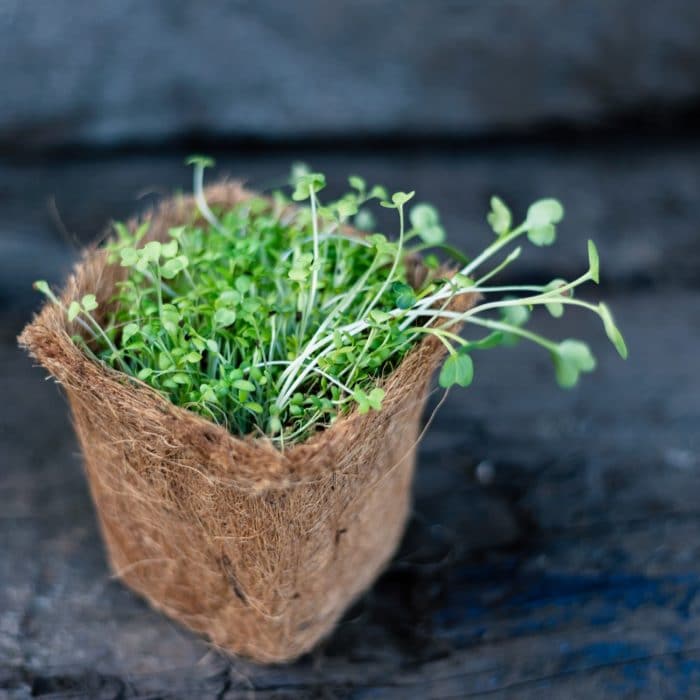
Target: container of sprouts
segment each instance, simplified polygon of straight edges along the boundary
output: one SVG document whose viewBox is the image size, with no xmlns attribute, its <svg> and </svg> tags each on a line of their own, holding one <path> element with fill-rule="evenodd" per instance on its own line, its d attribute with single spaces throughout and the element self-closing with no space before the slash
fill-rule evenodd
<svg viewBox="0 0 700 700">
<path fill-rule="evenodd" d="M 588 245 L 589 268 L 573 281 L 556 280 L 544 286 L 502 287 L 494 278 L 518 257 L 520 244 L 550 245 L 564 213 L 556 199 L 537 200 L 517 225 L 502 200 L 492 198 L 487 246 L 470 258 L 448 246 L 436 208 L 415 201 L 413 192 L 390 193 L 357 177 L 349 178 L 350 191 L 332 202 L 323 198 L 325 176 L 296 167 L 290 189 L 263 196 L 232 182 L 203 187 L 206 159 L 194 157 L 194 195 L 172 197 L 138 220 L 115 224 L 105 244 L 88 248 L 61 292 L 40 281 L 34 285 L 49 299 L 19 340 L 65 389 L 113 572 L 159 610 L 201 634 L 222 650 L 268 663 L 293 660 L 328 635 L 349 605 L 372 584 L 396 550 L 406 524 L 422 413 L 434 370 L 441 388 L 470 386 L 476 354 L 488 348 L 521 339 L 539 344 L 552 358 L 557 381 L 567 388 L 596 366 L 589 348 L 578 339 L 550 340 L 524 327 L 531 310 L 542 307 L 557 317 L 570 305 L 597 313 L 622 357 L 628 351 L 607 307 L 573 297 L 575 288 L 598 279 L 598 255 L 592 241 Z M 389 236 L 373 230 L 372 204 L 396 210 L 396 234 Z"/>
</svg>

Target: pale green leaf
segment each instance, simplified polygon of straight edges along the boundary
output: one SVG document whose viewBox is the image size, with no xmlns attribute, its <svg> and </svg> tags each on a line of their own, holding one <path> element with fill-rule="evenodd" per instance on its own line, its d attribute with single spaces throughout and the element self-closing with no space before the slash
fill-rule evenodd
<svg viewBox="0 0 700 700">
<path fill-rule="evenodd" d="M 97 309 L 98 305 L 95 294 L 88 294 L 82 297 L 81 304 L 82 308 L 88 313 L 96 309 Z"/>
<path fill-rule="evenodd" d="M 490 201 L 491 207 L 491 211 L 487 216 L 487 220 L 495 234 L 501 236 L 509 232 L 512 221 L 512 216 L 510 210 L 499 197 L 493 196 Z"/>
<path fill-rule="evenodd" d="M 67 316 L 69 322 L 73 322 L 80 313 L 82 309 L 80 304 L 76 301 L 72 301 L 69 306 Z"/>
<path fill-rule="evenodd" d="M 536 228 L 559 223 L 562 219 L 564 215 L 564 210 L 561 204 L 558 200 L 551 198 L 547 198 L 536 201 L 529 207 L 526 220 L 528 228 Z"/>
<path fill-rule="evenodd" d="M 456 384 L 463 387 L 467 387 L 472 383 L 474 372 L 473 363 L 471 357 L 467 354 L 462 352 L 452 354 L 445 360 L 439 376 L 439 383 L 441 387 L 448 388 Z"/>
<path fill-rule="evenodd" d="M 218 326 L 223 327 L 227 327 L 233 324 L 236 320 L 236 313 L 234 310 L 226 308 L 220 308 L 215 312 L 214 317 L 214 323 Z"/>
</svg>

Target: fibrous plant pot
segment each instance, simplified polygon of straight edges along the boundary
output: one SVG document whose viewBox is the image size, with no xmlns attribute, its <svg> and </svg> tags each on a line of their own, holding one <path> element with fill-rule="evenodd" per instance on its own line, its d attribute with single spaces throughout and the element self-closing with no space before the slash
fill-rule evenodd
<svg viewBox="0 0 700 700">
<path fill-rule="evenodd" d="M 123 581 L 166 614 L 207 637 L 219 648 L 265 662 L 289 661 L 300 655 L 329 633 L 349 604 L 371 584 L 395 552 L 407 519 L 421 415 L 431 376 L 445 350 L 432 335 L 418 344 L 383 382 L 386 393 L 381 411 L 347 414 L 304 442 L 279 450 L 263 437 L 237 437 L 200 416 L 176 406 L 145 385 L 88 358 L 70 337 L 81 331 L 58 306 L 49 303 L 20 336 L 20 341 L 65 389 L 84 457 L 86 471 L 112 568 Z M 95 293 L 103 311 L 125 269 L 108 264 L 104 249 L 90 248 L 78 264 L 61 297 L 64 307 L 88 293 Z M 147 240 L 165 240 L 168 229 L 197 217 L 193 199 L 181 197 L 167 201 L 153 212 Z M 211 205 L 234 205 L 249 194 L 234 183 L 207 188 L 207 199 Z"/>
</svg>

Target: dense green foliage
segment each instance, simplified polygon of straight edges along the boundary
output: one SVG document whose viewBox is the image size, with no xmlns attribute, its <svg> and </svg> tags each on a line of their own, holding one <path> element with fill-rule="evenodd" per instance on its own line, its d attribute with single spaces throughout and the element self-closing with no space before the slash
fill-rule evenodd
<svg viewBox="0 0 700 700">
<path fill-rule="evenodd" d="M 596 363 L 586 344 L 569 339 L 556 343 L 523 328 L 534 305 L 543 305 L 556 317 L 569 305 L 583 306 L 599 314 L 610 338 L 624 357 L 627 351 L 607 307 L 573 299 L 573 288 L 589 280 L 598 282 L 598 259 L 594 244 L 589 241 L 589 270 L 571 283 L 558 279 L 546 286 L 492 287 L 485 283 L 520 255 L 517 246 L 487 272 L 482 269 L 493 256 L 523 235 L 536 246 L 553 244 L 564 210 L 556 200 L 545 199 L 532 204 L 523 223 L 513 228 L 511 210 L 495 196 L 488 218 L 496 239 L 473 260 L 447 246 L 437 211 L 425 203 L 406 208 L 414 193 L 398 192 L 389 197 L 383 187 L 368 188 L 360 177 L 349 178 L 352 190 L 339 199 L 322 204 L 318 195 L 325 185 L 324 176 L 298 167 L 293 174 L 291 197 L 278 191 L 269 197 L 256 196 L 228 210 L 211 209 L 204 198 L 203 173 L 209 161 L 195 157 L 195 195 L 199 211 L 192 223 L 169 230 L 167 242 L 147 241 L 148 223 L 134 231 L 115 223 L 115 237 L 107 244 L 110 261 L 128 269 L 104 315 L 93 315 L 98 303 L 91 293 L 65 310 L 69 319 L 81 325 L 84 333 L 75 338 L 92 356 L 147 383 L 175 403 L 210 418 L 235 434 L 264 433 L 281 445 L 299 440 L 354 406 L 361 412 L 380 409 L 384 392 L 378 384 L 425 334 L 432 334 L 445 344 L 449 353 L 439 376 L 442 387 L 470 385 L 473 374 L 472 351 L 527 338 L 550 351 L 560 385 L 571 386 Z M 426 273 L 415 290 L 409 283 L 407 261 L 428 249 L 443 249 L 461 265 L 458 273 L 445 279 L 434 254 L 423 257 Z M 373 230 L 373 218 L 367 206 L 374 200 L 398 212 L 399 230 L 396 241 L 378 233 L 356 234 L 347 225 Z M 462 314 L 448 308 L 455 295 L 478 290 L 485 300 Z M 486 331 L 482 337 L 467 341 L 450 329 L 463 322 Z M 45 281 L 36 286 L 58 303 Z"/>
</svg>

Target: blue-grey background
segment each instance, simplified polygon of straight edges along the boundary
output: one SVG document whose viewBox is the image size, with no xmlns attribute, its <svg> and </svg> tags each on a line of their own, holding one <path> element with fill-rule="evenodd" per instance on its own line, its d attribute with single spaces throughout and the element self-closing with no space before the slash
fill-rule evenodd
<svg viewBox="0 0 700 700">
<path fill-rule="evenodd" d="M 0 697 L 202 698 L 676 698 L 700 696 L 700 511 L 700 354 L 700 4 L 695 0 L 390 0 L 339 2 L 132 0 L 0 0 Z M 98 237 L 111 218 L 124 218 L 191 181 L 183 158 L 194 151 L 215 155 L 219 170 L 261 189 L 283 181 L 293 160 L 303 160 L 326 172 L 334 190 L 353 172 L 396 189 L 411 189 L 440 208 L 450 238 L 469 253 L 490 238 L 484 220 L 490 194 L 498 193 L 520 213 L 535 197 L 559 196 L 567 210 L 556 247 L 527 253 L 507 277 L 539 281 L 574 275 L 586 265 L 585 240 L 597 240 L 603 261 L 602 286 L 587 291 L 587 298 L 609 300 L 632 350 L 627 364 L 617 358 L 594 319 L 573 313 L 556 323 L 543 317 L 534 322 L 556 337 L 584 336 L 600 360 L 598 371 L 570 393 L 556 389 L 547 357 L 531 346 L 479 355 L 474 386 L 451 394 L 433 422 L 421 449 L 413 515 L 403 547 L 387 572 L 319 650 L 290 667 L 268 669 L 224 658 L 150 609 L 109 576 L 64 400 L 15 345 L 15 336 L 40 303 L 30 284 L 39 277 L 60 284 L 82 245 Z"/>
<path fill-rule="evenodd" d="M 216 154 L 227 171 L 261 187 L 280 180 L 296 157 L 328 170 L 331 181 L 340 184 L 348 171 L 358 171 L 394 187 L 413 188 L 442 207 L 452 235 L 462 245 L 477 245 L 488 195 L 496 191 L 521 206 L 543 193 L 562 197 L 570 213 L 565 243 L 544 265 L 568 264 L 585 235 L 596 236 L 615 279 L 692 278 L 698 261 L 692 220 L 697 220 L 697 124 L 700 113 L 700 4 L 691 0 L 517 0 L 355 1 L 351 3 L 214 1 L 205 3 L 167 0 L 76 3 L 69 0 L 0 1 L 0 298 L 12 305 L 23 302 L 36 272 L 59 279 L 70 253 L 69 242 L 91 240 L 108 220 L 149 204 L 143 193 L 190 185 L 181 157 L 196 149 Z"/>
</svg>

